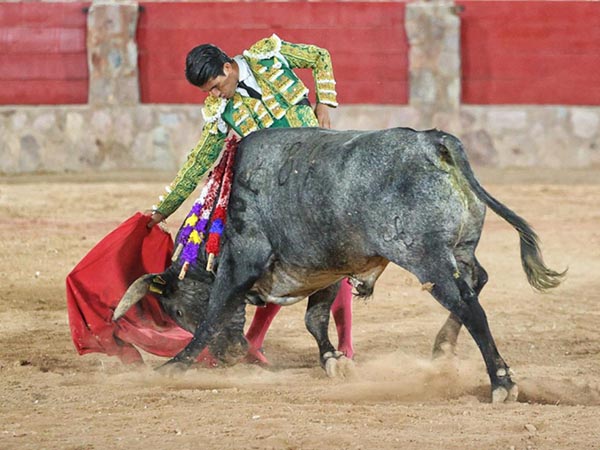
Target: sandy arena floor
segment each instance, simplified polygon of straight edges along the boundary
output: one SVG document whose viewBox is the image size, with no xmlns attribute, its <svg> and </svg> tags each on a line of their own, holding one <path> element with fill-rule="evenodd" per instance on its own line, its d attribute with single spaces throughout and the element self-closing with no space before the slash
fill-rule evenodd
<svg viewBox="0 0 600 450">
<path fill-rule="evenodd" d="M 565 284 L 547 295 L 536 294 L 526 282 L 519 262 L 517 233 L 493 213 L 489 213 L 477 256 L 491 277 L 481 297 L 500 351 L 516 373 L 521 393 L 517 404 L 490 405 L 489 383 L 480 354 L 467 333 L 460 336 L 457 360 L 433 363 L 429 357 L 434 336 L 447 315 L 411 275 L 394 266 L 386 269 L 371 300 L 354 302 L 356 378 L 348 380 L 329 380 L 318 366 L 316 346 L 303 325 L 304 303 L 284 308 L 272 326 L 264 348 L 272 364 L 268 369 L 250 365 L 213 369 L 196 369 L 171 379 L 152 370 L 165 360 L 146 354 L 147 368 L 124 367 L 117 359 L 98 354 L 79 356 L 72 345 L 67 321 L 64 277 L 97 241 L 136 211 L 149 208 L 169 178 L 163 174 L 110 174 L 0 178 L 0 449 L 399 449 L 600 449 L 600 171 L 503 171 L 479 169 L 480 180 L 497 197 L 526 218 L 540 235 L 547 264 L 556 269 L 570 268 Z M 183 206 L 169 222 L 173 233 L 187 209 Z"/>
</svg>

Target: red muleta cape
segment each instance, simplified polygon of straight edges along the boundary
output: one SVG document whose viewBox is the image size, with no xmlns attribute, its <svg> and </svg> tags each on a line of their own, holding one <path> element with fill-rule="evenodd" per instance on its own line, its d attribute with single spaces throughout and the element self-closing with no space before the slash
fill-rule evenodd
<svg viewBox="0 0 600 450">
<path fill-rule="evenodd" d="M 171 235 L 157 226 L 147 229 L 149 217 L 138 212 L 101 240 L 77 265 L 66 278 L 68 316 L 73 341 L 79 354 L 98 352 L 119 357 L 124 364 L 142 362 L 142 356 L 135 346 L 145 351 L 159 356 L 172 357 L 185 347 L 191 338 L 191 334 L 179 327 L 162 310 L 157 300 L 148 295 L 127 312 L 117 323 L 112 321 L 113 312 L 121 298 L 131 283 L 144 274 L 162 272 L 169 265 L 173 247 Z M 208 363 L 205 352 L 198 358 Z"/>
</svg>

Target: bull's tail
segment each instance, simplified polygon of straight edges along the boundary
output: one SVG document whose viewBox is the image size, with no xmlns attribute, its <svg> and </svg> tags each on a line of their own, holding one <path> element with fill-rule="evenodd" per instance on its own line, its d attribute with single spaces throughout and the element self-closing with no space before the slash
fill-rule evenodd
<svg viewBox="0 0 600 450">
<path fill-rule="evenodd" d="M 438 131 L 433 131 L 443 157 L 448 158 L 460 171 L 477 197 L 515 228 L 519 234 L 520 240 L 521 260 L 524 271 L 530 285 L 541 292 L 556 287 L 561 283 L 567 271 L 557 272 L 547 267 L 543 260 L 538 237 L 536 233 L 526 221 L 510 209 L 497 200 L 482 187 L 474 175 L 461 142 L 454 136 Z"/>
</svg>

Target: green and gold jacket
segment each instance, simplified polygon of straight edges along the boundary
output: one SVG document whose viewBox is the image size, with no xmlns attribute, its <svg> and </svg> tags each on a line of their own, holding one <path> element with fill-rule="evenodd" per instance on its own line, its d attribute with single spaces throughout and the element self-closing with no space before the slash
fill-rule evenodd
<svg viewBox="0 0 600 450">
<path fill-rule="evenodd" d="M 153 209 L 166 217 L 173 213 L 195 189 L 198 183 L 218 158 L 228 132 L 232 129 L 242 137 L 259 129 L 274 127 L 293 127 L 318 126 L 318 122 L 310 106 L 296 104 L 307 95 L 308 89 L 291 69 L 298 68 L 311 68 L 315 81 L 317 102 L 329 105 L 333 107 L 337 106 L 335 84 L 330 55 L 327 50 L 311 45 L 287 43 L 274 34 L 270 37 L 260 40 L 242 54 L 262 91 L 262 100 L 242 96 L 237 91 L 231 99 L 223 99 L 210 96 L 206 98 L 202 112 L 205 123 L 199 141 L 189 154 L 187 160 L 171 184 L 166 188 L 167 193 Z"/>
</svg>

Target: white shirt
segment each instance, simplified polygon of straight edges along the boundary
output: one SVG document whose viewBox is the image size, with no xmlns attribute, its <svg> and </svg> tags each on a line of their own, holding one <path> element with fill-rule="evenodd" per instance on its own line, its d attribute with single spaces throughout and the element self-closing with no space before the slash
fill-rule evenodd
<svg viewBox="0 0 600 450">
<path fill-rule="evenodd" d="M 254 89 L 262 95 L 262 91 L 259 86 L 248 64 L 244 58 L 240 55 L 233 57 L 238 66 L 239 74 L 239 81 L 243 81 L 246 85 Z M 244 89 L 238 86 L 235 90 L 243 96 L 249 97 L 248 92 Z"/>
</svg>

